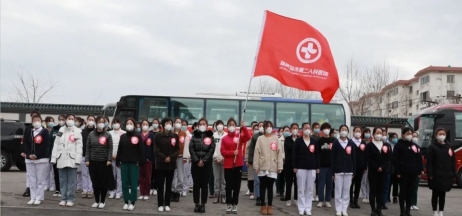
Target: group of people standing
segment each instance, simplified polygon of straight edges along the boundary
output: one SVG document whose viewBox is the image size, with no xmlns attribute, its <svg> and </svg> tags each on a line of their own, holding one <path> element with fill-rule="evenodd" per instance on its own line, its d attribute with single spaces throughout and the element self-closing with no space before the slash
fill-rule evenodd
<svg viewBox="0 0 462 216">
<path fill-rule="evenodd" d="M 45 118 L 45 128 L 39 112 L 35 111 L 31 113 L 32 125 L 25 130 L 22 146 L 22 153 L 26 161 L 28 190 L 31 198 L 28 205 L 40 205 L 48 185 L 47 180 L 53 173 L 56 190 L 55 196 L 61 196 L 60 206 L 74 206 L 78 180 L 82 185 L 82 198 L 95 198 L 94 208 L 105 208 L 106 197 L 125 200 L 122 209 L 131 211 L 135 209 L 135 203 L 139 200 L 148 200 L 151 194 L 157 195 L 158 212 L 171 212 L 171 201 L 178 202 L 181 196 L 185 196 L 188 189 L 188 172 L 192 173 L 194 212 L 204 213 L 209 193 L 214 199 L 213 203 L 226 203 L 226 213 L 236 214 L 243 166 L 248 165 L 248 195 L 256 201 L 262 215 L 272 215 L 275 181 L 278 194 L 288 207 L 292 204 L 292 184 L 294 188 L 293 196 L 300 215 L 312 215 L 312 201 L 319 201 L 317 207 L 331 207 L 330 198 L 335 196 L 335 211 L 338 216 L 348 216 L 347 208 L 360 208 L 358 201 L 360 191 L 363 191 L 363 202 L 370 203 L 372 216 L 382 216 L 393 185 L 393 202 L 399 201 L 402 216 L 410 216 L 410 210 L 416 208 L 418 178 L 423 173 L 422 153 L 417 141 L 417 134 L 409 128 L 402 128 L 401 138 L 391 132 L 388 138 L 385 130 L 379 127 L 373 129 L 354 127 L 350 138 L 350 128 L 344 124 L 336 130 L 328 123 L 304 123 L 300 125 L 294 123 L 281 129 L 278 136 L 273 131 L 273 123 L 269 121 L 252 122 L 253 136 L 241 121 L 240 131 L 236 121 L 232 117 L 226 122 L 227 132 L 223 120 L 213 123 L 213 131 L 208 129 L 209 122 L 204 117 L 193 125 L 192 132 L 188 131 L 188 121 L 179 118 L 173 119 L 168 118 L 137 121 L 129 117 L 124 123 L 115 117 L 110 124 L 107 118 L 89 115 L 84 126 L 76 122 L 76 117 L 71 114 L 58 116 L 58 125 L 54 126 L 54 119 L 50 117 Z M 446 131 L 440 128 L 435 131 L 434 143 L 427 148 L 427 173 L 432 194 L 432 204 L 435 216 L 443 216 L 446 191 L 450 191 L 455 175 L 455 155 L 446 141 Z M 140 196 L 136 196 L 139 186 Z"/>
</svg>

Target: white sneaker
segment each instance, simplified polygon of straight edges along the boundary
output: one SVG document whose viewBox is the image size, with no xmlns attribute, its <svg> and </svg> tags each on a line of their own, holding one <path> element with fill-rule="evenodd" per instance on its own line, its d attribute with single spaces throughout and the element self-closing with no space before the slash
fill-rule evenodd
<svg viewBox="0 0 462 216">
<path fill-rule="evenodd" d="M 247 196 L 251 195 L 250 194 L 250 190 L 246 190 L 248 191 L 244 194 Z"/>
<path fill-rule="evenodd" d="M 99 203 L 94 202 L 96 203 L 92 204 L 92 208 L 97 208 L 99 204 Z"/>
<path fill-rule="evenodd" d="M 318 196 L 317 195 L 314 199 L 315 202 L 318 202 L 319 200 Z"/>
<path fill-rule="evenodd" d="M 151 189 L 149 194 L 152 195 L 153 195 L 153 191 L 155 190 Z"/>
<path fill-rule="evenodd" d="M 59 206 L 65 206 L 66 205 L 66 201 L 61 201 L 59 204 Z"/>
<path fill-rule="evenodd" d="M 439 215 L 438 211 L 434 211 L 433 214 L 433 216 L 439 216 Z"/>
<path fill-rule="evenodd" d="M 369 204 L 369 199 L 365 198 L 361 201 L 365 204 Z"/>
<path fill-rule="evenodd" d="M 121 199 L 121 195 L 116 195 L 115 199 Z"/>
<path fill-rule="evenodd" d="M 50 191 L 49 189 L 50 192 L 56 191 L 56 188 L 54 187 L 50 187 Z"/>
<path fill-rule="evenodd" d="M 342 216 L 342 213 L 340 212 L 336 212 L 336 216 Z"/>
<path fill-rule="evenodd" d="M 317 205 L 317 207 L 321 208 L 321 206 L 322 208 L 324 203 L 323 202 L 319 202 Z"/>
<path fill-rule="evenodd" d="M 114 199 L 115 198 L 115 194 L 110 194 L 108 198 L 110 199 Z"/>
<path fill-rule="evenodd" d="M 346 211 L 341 214 L 344 216 L 348 216 L 347 212 Z"/>
<path fill-rule="evenodd" d="M 138 200 L 143 200 L 144 198 L 144 196 L 140 196 L 139 195 Z"/>
<path fill-rule="evenodd" d="M 256 197 L 252 194 L 251 196 L 250 194 L 250 200 L 254 200 L 255 198 Z"/>
<path fill-rule="evenodd" d="M 294 203 L 295 204 L 293 205 L 298 206 L 298 202 L 295 198 Z"/>
<path fill-rule="evenodd" d="M 165 207 L 162 206 L 158 207 L 158 211 L 161 212 L 165 211 L 164 210 L 164 208 Z"/>
<path fill-rule="evenodd" d="M 286 203 L 286 206 L 289 207 L 291 206 L 291 201 L 289 199 Z"/>
<path fill-rule="evenodd" d="M 148 200 L 149 198 L 149 196 L 145 196 L 144 195 L 143 200 Z"/>
<path fill-rule="evenodd" d="M 444 216 L 443 213 L 443 211 L 440 211 L 439 214 L 439 216 Z"/>
<path fill-rule="evenodd" d="M 26 204 L 29 205 L 33 205 L 35 201 L 36 200 L 31 200 Z"/>
<path fill-rule="evenodd" d="M 227 205 L 226 209 L 226 213 L 229 214 L 232 212 L 232 205 Z"/>
<path fill-rule="evenodd" d="M 154 190 L 153 195 L 156 196 L 157 196 L 157 190 Z"/>
<path fill-rule="evenodd" d="M 67 202 L 66 205 L 67 207 L 71 207 L 74 206 L 74 202 Z"/>
<path fill-rule="evenodd" d="M 304 211 L 299 211 L 299 215 L 304 215 Z"/>
<path fill-rule="evenodd" d="M 420 209 L 418 207 L 414 205 L 415 206 L 411 206 L 411 209 L 419 211 L 418 210 Z"/>
<path fill-rule="evenodd" d="M 170 212 L 171 210 L 169 206 L 165 206 L 164 208 L 166 212 Z"/>
<path fill-rule="evenodd" d="M 182 191 L 182 196 L 185 197 L 187 196 L 187 192 L 185 190 L 183 193 Z"/>
<path fill-rule="evenodd" d="M 40 205 L 41 203 L 41 201 L 39 200 L 34 200 L 36 201 L 32 204 L 36 205 Z"/>
<path fill-rule="evenodd" d="M 311 216 L 313 214 L 310 212 L 306 212 L 306 215 Z"/>
<path fill-rule="evenodd" d="M 136 207 L 132 204 L 130 204 L 128 208 L 129 211 L 133 211 L 135 208 Z"/>
<path fill-rule="evenodd" d="M 100 203 L 98 206 L 98 208 L 103 209 L 105 207 L 105 203 Z"/>
<path fill-rule="evenodd" d="M 332 208 L 331 204 L 329 203 L 331 202 L 326 202 L 325 205 L 327 208 Z"/>
<path fill-rule="evenodd" d="M 123 209 L 124 210 L 128 210 L 129 207 L 128 204 L 124 204 Z"/>
</svg>

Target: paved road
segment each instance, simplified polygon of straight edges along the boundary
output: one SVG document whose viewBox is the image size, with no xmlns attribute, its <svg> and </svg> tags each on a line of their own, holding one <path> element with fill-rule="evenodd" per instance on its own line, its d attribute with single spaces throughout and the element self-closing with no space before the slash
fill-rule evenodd
<svg viewBox="0 0 462 216">
<path fill-rule="evenodd" d="M 147 201 L 141 201 L 137 202 L 136 209 L 132 212 L 126 212 L 121 209 L 123 204 L 121 200 L 108 200 L 105 209 L 93 209 L 90 207 L 94 200 L 77 198 L 75 207 L 58 207 L 59 198 L 52 196 L 52 192 L 46 192 L 46 199 L 40 206 L 34 207 L 27 206 L 28 198 L 21 197 L 25 186 L 25 172 L 13 171 L 8 172 L 2 172 L 0 177 L 1 181 L 1 215 L 24 215 L 45 216 L 54 215 L 77 216 L 86 215 L 113 216 L 139 214 L 174 215 L 194 215 L 193 208 L 192 194 L 188 194 L 187 197 L 183 197 L 179 203 L 172 203 L 172 212 L 163 214 L 157 213 L 157 201 L 154 195 Z M 447 195 L 445 216 L 462 216 L 461 202 L 462 198 L 462 189 L 455 188 Z M 431 191 L 425 186 L 421 186 L 419 190 L 419 194 L 418 205 L 421 211 L 413 211 L 413 216 L 432 216 L 430 203 Z M 246 190 L 246 182 L 243 181 L 239 207 L 239 215 L 259 215 L 259 207 L 255 207 L 255 202 L 250 200 L 244 194 Z M 298 212 L 296 206 L 286 207 L 284 202 L 275 197 L 274 202 L 274 215 L 297 215 Z M 221 204 L 212 204 L 210 199 L 206 213 L 201 215 L 226 215 L 224 211 L 225 205 Z M 356 216 L 367 216 L 371 213 L 368 205 L 362 204 L 362 209 L 358 210 L 349 209 L 349 215 Z M 312 211 L 313 215 L 330 216 L 335 215 L 334 209 L 322 209 L 314 207 Z M 383 212 L 387 215 L 392 216 L 398 216 L 398 205 L 390 204 L 390 209 Z"/>
</svg>

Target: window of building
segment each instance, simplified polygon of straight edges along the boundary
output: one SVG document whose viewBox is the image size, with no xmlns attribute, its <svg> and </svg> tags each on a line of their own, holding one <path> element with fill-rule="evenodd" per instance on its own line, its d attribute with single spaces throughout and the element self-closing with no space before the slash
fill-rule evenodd
<svg viewBox="0 0 462 216">
<path fill-rule="evenodd" d="M 410 99 L 409 102 L 409 107 L 412 107 L 412 99 Z"/>
<path fill-rule="evenodd" d="M 420 79 L 421 86 L 422 85 L 429 83 L 429 79 L 430 81 L 429 76 L 428 74 L 427 76 L 425 76 L 421 78 Z"/>
<path fill-rule="evenodd" d="M 290 126 L 290 124 L 294 123 L 299 123 L 299 127 L 303 122 L 309 122 L 308 118 L 309 118 L 308 114 L 309 108 L 308 104 L 304 103 L 288 103 L 278 102 L 276 105 L 276 127 Z"/>
<path fill-rule="evenodd" d="M 412 94 L 413 90 L 413 86 L 410 86 L 409 89 L 409 94 Z"/>
<path fill-rule="evenodd" d="M 429 100 L 429 96 L 430 96 L 428 91 L 426 91 L 420 94 L 420 98 L 421 102 L 425 102 L 425 101 Z"/>
<path fill-rule="evenodd" d="M 453 91 L 447 91 L 447 98 L 454 97 L 455 96 L 455 92 Z"/>
<path fill-rule="evenodd" d="M 408 116 L 412 116 L 412 113 L 409 113 Z"/>
<path fill-rule="evenodd" d="M 193 122 L 197 121 L 201 118 L 204 117 L 204 99 L 181 98 L 172 98 L 171 101 L 171 111 L 172 117 L 180 117 L 180 118 L 188 120 L 189 122 Z"/>
<path fill-rule="evenodd" d="M 240 124 L 239 115 L 239 101 L 237 100 L 225 100 L 211 99 L 207 99 L 206 102 L 206 117 L 208 121 L 211 126 L 216 120 L 221 120 L 226 124 L 227 120 L 231 117 L 235 119 L 238 125 Z"/>
<path fill-rule="evenodd" d="M 418 110 L 419 109 L 419 105 L 416 105 L 416 109 Z"/>
<path fill-rule="evenodd" d="M 155 97 L 140 97 L 139 100 L 139 119 L 137 120 L 147 119 L 150 123 L 155 118 L 159 118 L 160 120 L 168 115 L 168 100 L 167 98 Z"/>
<path fill-rule="evenodd" d="M 416 95 L 419 95 L 419 90 L 416 90 Z"/>
<path fill-rule="evenodd" d="M 447 75 L 447 83 L 454 83 L 454 75 Z"/>
<path fill-rule="evenodd" d="M 245 125 L 251 125 L 249 124 L 253 121 L 261 122 L 260 121 L 268 120 L 274 123 L 274 104 L 275 103 L 271 102 L 270 102 L 248 101 L 247 104 L 245 116 Z M 241 105 L 242 111 L 244 108 L 245 102 L 243 101 L 242 100 Z"/>
<path fill-rule="evenodd" d="M 394 109 L 398 108 L 398 101 L 394 101 L 392 104 L 392 109 Z"/>
</svg>

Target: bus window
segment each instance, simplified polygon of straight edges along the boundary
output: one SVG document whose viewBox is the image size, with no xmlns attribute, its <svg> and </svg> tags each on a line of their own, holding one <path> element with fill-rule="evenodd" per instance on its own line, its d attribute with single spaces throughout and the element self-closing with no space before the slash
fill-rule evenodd
<svg viewBox="0 0 462 216">
<path fill-rule="evenodd" d="M 206 102 L 206 117 L 210 125 L 212 125 L 214 121 L 221 120 L 226 123 L 229 118 L 232 117 L 237 121 L 235 122 L 239 122 L 239 101 L 235 100 L 223 100 L 207 99 Z"/>
<path fill-rule="evenodd" d="M 154 118 L 158 118 L 161 120 L 167 116 L 168 114 L 168 101 L 166 98 L 150 97 L 140 97 L 139 100 L 139 119 L 136 120 L 138 120 L 147 119 L 150 123 Z"/>
<path fill-rule="evenodd" d="M 203 117 L 204 111 L 204 99 L 200 99 L 178 98 L 172 98 L 171 101 L 171 113 L 173 118 L 178 117 L 188 120 L 190 122 L 198 121 L 199 119 Z"/>
<path fill-rule="evenodd" d="M 454 112 L 455 118 L 455 133 L 456 131 L 455 137 L 459 138 L 462 137 L 462 112 Z"/>
<path fill-rule="evenodd" d="M 274 102 L 266 102 L 248 101 L 247 104 L 246 110 L 245 117 L 244 121 L 247 126 L 253 121 L 261 121 L 268 120 L 274 123 Z M 242 110 L 244 109 L 245 101 L 241 101 Z"/>
<path fill-rule="evenodd" d="M 276 127 L 291 126 L 289 125 L 293 123 L 297 123 L 301 126 L 302 122 L 308 122 L 308 112 L 309 108 L 308 104 L 304 103 L 287 103 L 279 102 L 277 103 L 276 104 Z"/>
<path fill-rule="evenodd" d="M 312 104 L 311 107 L 311 121 L 310 123 L 318 122 L 320 124 L 326 122 L 330 123 L 333 129 L 337 129 L 346 122 L 345 117 L 345 115 L 343 107 L 341 104 Z"/>
<path fill-rule="evenodd" d="M 419 133 L 419 139 L 421 147 L 427 147 L 431 144 L 433 137 L 434 123 L 435 119 L 430 117 L 421 117 L 420 119 L 420 123 L 418 131 Z"/>
<path fill-rule="evenodd" d="M 125 125 L 125 122 L 127 118 L 135 118 L 133 119 L 137 118 L 135 116 L 135 111 L 133 110 L 122 110 L 124 109 L 120 110 L 120 111 L 116 117 L 119 117 L 123 126 Z"/>
<path fill-rule="evenodd" d="M 136 99 L 138 99 L 134 96 L 127 96 L 129 97 L 125 97 L 123 101 L 125 102 L 125 107 L 128 108 L 137 108 Z"/>
</svg>

